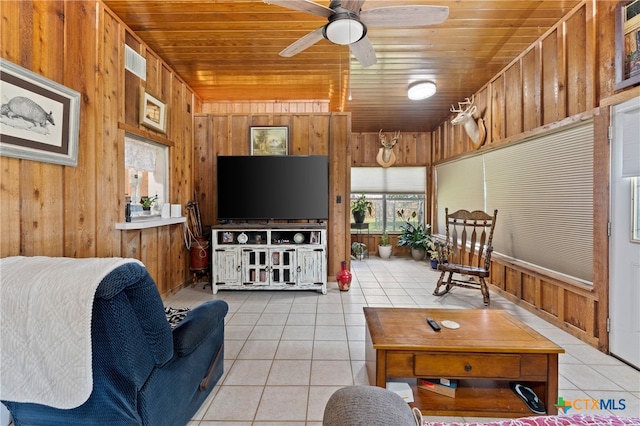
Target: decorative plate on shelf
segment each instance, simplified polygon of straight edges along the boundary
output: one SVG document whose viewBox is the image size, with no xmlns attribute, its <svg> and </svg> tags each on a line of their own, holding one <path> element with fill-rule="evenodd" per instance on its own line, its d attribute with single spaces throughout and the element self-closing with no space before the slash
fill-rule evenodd
<svg viewBox="0 0 640 426">
<path fill-rule="evenodd" d="M 242 233 L 238 235 L 237 239 L 238 243 L 242 244 L 246 244 L 248 240 L 248 236 L 243 231 Z"/>
<path fill-rule="evenodd" d="M 303 234 L 301 233 L 296 233 L 295 235 L 294 233 L 293 239 L 296 244 L 300 244 L 304 242 L 305 238 Z"/>
</svg>

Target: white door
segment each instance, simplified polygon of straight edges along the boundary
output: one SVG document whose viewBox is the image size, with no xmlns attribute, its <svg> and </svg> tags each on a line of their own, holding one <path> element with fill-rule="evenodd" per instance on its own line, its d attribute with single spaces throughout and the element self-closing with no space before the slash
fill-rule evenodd
<svg viewBox="0 0 640 426">
<path fill-rule="evenodd" d="M 612 108 L 612 128 L 613 132 L 611 152 L 611 196 L 610 285 L 610 353 L 640 369 L 640 234 L 636 229 L 635 236 L 632 228 L 639 223 L 638 218 L 639 213 L 632 205 L 638 206 L 640 202 L 637 198 L 638 192 L 633 195 L 632 189 L 636 180 L 640 186 L 640 178 L 634 178 L 638 172 L 623 172 L 623 163 L 625 171 L 630 166 L 634 168 L 640 166 L 640 96 Z M 632 218 L 636 214 L 636 221 Z"/>
</svg>

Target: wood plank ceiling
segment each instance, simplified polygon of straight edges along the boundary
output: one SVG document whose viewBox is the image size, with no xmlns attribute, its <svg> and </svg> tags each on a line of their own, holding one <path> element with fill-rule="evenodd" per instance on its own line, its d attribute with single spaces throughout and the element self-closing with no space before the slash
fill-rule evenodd
<svg viewBox="0 0 640 426">
<path fill-rule="evenodd" d="M 119 17 L 187 82 L 204 101 L 251 101 L 328 100 L 331 111 L 352 113 L 352 132 L 400 131 L 407 132 L 429 132 L 448 117 L 450 106 L 473 94 L 581 1 L 507 0 L 367 0 L 361 9 L 398 5 L 443 5 L 449 7 L 449 17 L 444 23 L 424 28 L 393 29 L 378 27 L 368 28 L 368 35 L 377 53 L 378 63 L 368 68 L 362 68 L 345 46 L 334 45 L 324 39 L 308 49 L 290 58 L 279 57 L 278 53 L 294 41 L 326 23 L 326 18 L 291 10 L 257 0 L 103 0 Z M 422 79 L 435 81 L 439 90 L 435 96 L 419 102 L 407 99 L 407 84 Z M 323 6 L 329 6 L 329 0 L 317 0 Z"/>
</svg>

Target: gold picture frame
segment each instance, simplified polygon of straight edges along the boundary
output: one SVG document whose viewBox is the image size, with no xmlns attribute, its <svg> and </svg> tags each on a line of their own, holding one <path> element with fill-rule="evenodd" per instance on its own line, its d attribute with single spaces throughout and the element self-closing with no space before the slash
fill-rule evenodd
<svg viewBox="0 0 640 426">
<path fill-rule="evenodd" d="M 264 156 L 269 155 L 288 155 L 288 126 L 254 126 L 250 128 L 250 151 L 251 155 L 260 155 Z"/>
<path fill-rule="evenodd" d="M 615 60 L 616 68 L 616 79 L 615 90 L 619 90 L 640 83 L 640 0 L 626 0 L 618 2 L 615 13 L 616 49 L 616 56 Z"/>
<path fill-rule="evenodd" d="M 166 103 L 144 90 L 141 91 L 140 112 L 140 124 L 144 125 L 144 126 L 162 133 L 166 133 L 167 109 Z"/>
</svg>

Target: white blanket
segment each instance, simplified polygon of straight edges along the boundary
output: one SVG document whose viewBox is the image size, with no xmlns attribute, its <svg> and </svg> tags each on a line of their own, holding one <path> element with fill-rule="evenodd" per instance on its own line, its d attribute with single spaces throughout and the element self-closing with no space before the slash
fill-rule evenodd
<svg viewBox="0 0 640 426">
<path fill-rule="evenodd" d="M 112 258 L 89 258 L 85 259 L 17 256 L 0 259 L 0 400 L 37 403 L 63 409 L 76 408 L 89 398 L 93 388 L 92 373 L 91 323 L 92 307 L 96 289 L 103 278 L 115 268 L 129 262 L 142 263 L 134 259 Z"/>
</svg>

